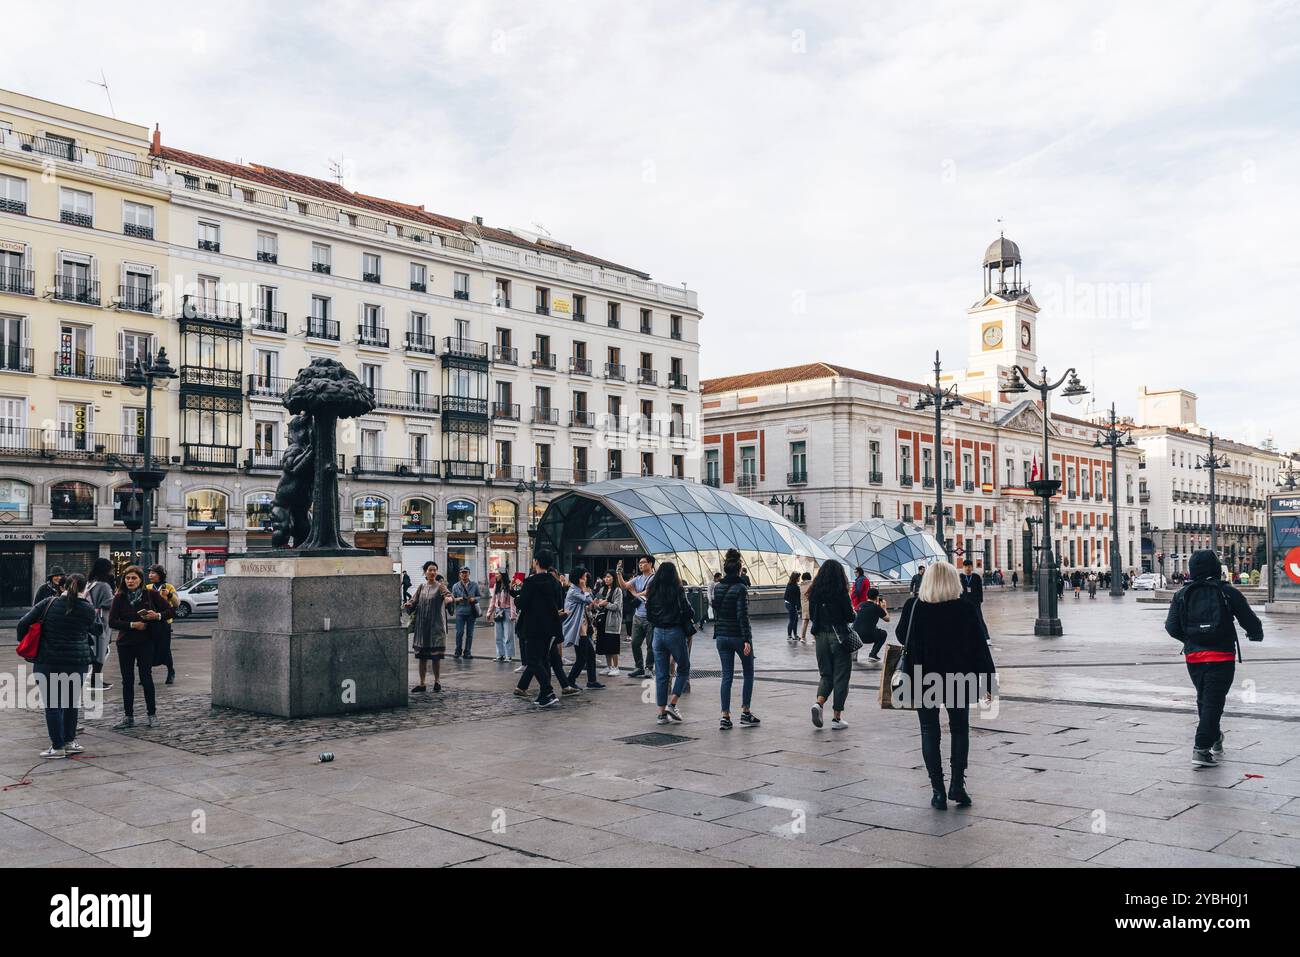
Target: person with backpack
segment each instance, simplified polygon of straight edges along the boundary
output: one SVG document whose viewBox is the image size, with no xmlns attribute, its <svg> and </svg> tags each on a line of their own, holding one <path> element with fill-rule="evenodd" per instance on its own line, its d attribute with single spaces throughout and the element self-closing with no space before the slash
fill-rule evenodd
<svg viewBox="0 0 1300 957">
<path fill-rule="evenodd" d="M 723 566 L 725 574 L 715 588 L 715 643 L 721 662 L 721 715 L 719 729 L 724 731 L 732 729 L 730 705 L 735 663 L 735 658 L 739 657 L 743 673 L 741 727 L 752 727 L 760 725 L 760 720 L 751 710 L 754 670 L 753 640 L 748 610 L 748 590 L 739 577 L 741 562 L 739 551 L 733 548 L 727 551 Z"/>
<path fill-rule="evenodd" d="M 34 624 L 40 623 L 41 629 L 36 656 L 33 662 L 35 672 L 41 685 L 47 729 L 52 746 L 39 754 L 42 759 L 59 759 L 85 750 L 76 740 L 78 713 L 84 675 L 92 660 L 92 644 L 91 627 L 95 619 L 95 612 L 90 603 L 80 596 L 85 580 L 76 573 L 63 579 L 63 593 L 48 596 L 35 606 L 19 621 L 17 629 L 20 642 Z"/>
<path fill-rule="evenodd" d="M 1242 660 L 1234 619 L 1242 625 L 1251 641 L 1263 641 L 1262 623 L 1239 590 L 1223 582 L 1220 560 L 1212 550 L 1195 550 L 1189 561 L 1190 580 L 1172 599 L 1165 625 L 1166 633 L 1182 642 L 1189 675 L 1197 693 L 1198 720 L 1192 756 L 1193 767 L 1214 767 L 1218 765 L 1217 757 L 1223 753 L 1223 734 L 1220 723 L 1227 695 L 1234 681 L 1236 661 Z"/>
</svg>

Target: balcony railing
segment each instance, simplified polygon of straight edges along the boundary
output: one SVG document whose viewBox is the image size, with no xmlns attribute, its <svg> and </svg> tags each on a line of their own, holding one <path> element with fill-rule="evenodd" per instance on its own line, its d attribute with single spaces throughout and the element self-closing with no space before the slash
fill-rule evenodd
<svg viewBox="0 0 1300 957">
<path fill-rule="evenodd" d="M 637 383 L 641 385 L 645 385 L 658 386 L 658 370 L 643 368 L 638 368 L 637 373 Z"/>
<path fill-rule="evenodd" d="M 405 347 L 407 351 L 431 355 L 435 355 L 437 351 L 436 336 L 421 333 L 407 332 L 405 336 Z"/>
<path fill-rule="evenodd" d="M 501 402 L 492 402 L 491 415 L 493 419 L 509 421 L 518 421 L 520 417 L 520 404 Z"/>
<path fill-rule="evenodd" d="M 913 487 L 914 481 L 913 476 L 906 474 L 900 476 L 899 481 L 900 487 L 909 488 Z"/>
<path fill-rule="evenodd" d="M 0 273 L 0 292 L 21 295 L 33 296 L 35 292 L 34 283 L 34 270 L 10 268 L 1 268 Z"/>
<path fill-rule="evenodd" d="M 572 320 L 576 322 L 580 322 L 584 323 L 587 321 L 585 313 L 576 311 L 572 315 Z"/>
<path fill-rule="evenodd" d="M 550 305 L 537 304 L 535 308 L 536 314 L 541 315 L 550 315 Z"/>
<path fill-rule="evenodd" d="M 485 416 L 489 415 L 489 403 L 486 399 L 455 395 L 442 395 L 442 411 L 468 415 Z"/>
<path fill-rule="evenodd" d="M 443 354 L 458 357 L 487 361 L 489 355 L 488 343 L 461 337 L 443 337 Z"/>
<path fill-rule="evenodd" d="M 378 284 L 381 282 L 381 277 L 379 273 L 362 272 L 362 281 L 367 283 Z"/>
<path fill-rule="evenodd" d="M 596 425 L 596 413 L 585 410 L 579 411 L 571 411 L 569 414 L 569 426 L 575 428 L 595 429 Z"/>
<path fill-rule="evenodd" d="M 318 262 L 312 262 L 312 272 L 329 275 L 332 271 L 332 266 L 330 263 Z"/>
<path fill-rule="evenodd" d="M 181 365 L 180 370 L 180 385 L 182 389 L 212 389 L 242 391 L 242 371 L 187 365 Z"/>
<path fill-rule="evenodd" d="M 972 481 L 963 481 L 963 490 L 968 493 L 973 493 L 975 490 L 975 483 Z"/>
<path fill-rule="evenodd" d="M 7 345 L 0 348 L 0 371 L 30 373 L 34 372 L 34 353 L 32 348 L 22 347 L 15 345 Z"/>
<path fill-rule="evenodd" d="M 543 369 L 553 371 L 556 369 L 556 356 L 552 353 L 533 351 L 531 359 L 532 367 L 536 369 Z"/>
<path fill-rule="evenodd" d="M 538 481 L 544 481 L 559 485 L 580 484 L 588 484 L 597 481 L 597 474 L 595 470 L 585 468 L 577 469 L 560 468 L 545 466 L 541 466 L 533 468 L 534 478 Z"/>
<path fill-rule="evenodd" d="M 284 449 L 266 452 L 260 452 L 248 448 L 244 462 L 244 467 L 248 469 L 277 470 L 281 469 Z"/>
<path fill-rule="evenodd" d="M 123 234 L 130 237 L 143 239 L 152 241 L 155 235 L 154 226 L 149 226 L 130 223 L 124 223 L 123 228 Z"/>
<path fill-rule="evenodd" d="M 669 372 L 667 384 L 669 389 L 675 389 L 684 390 L 688 389 L 688 378 L 686 374 L 677 372 Z"/>
<path fill-rule="evenodd" d="M 183 319 L 242 326 L 242 306 L 239 302 L 213 299 L 186 294 L 182 300 L 181 315 Z"/>
<path fill-rule="evenodd" d="M 955 490 L 956 484 L 955 480 L 951 479 L 944 479 L 943 487 L 945 491 L 951 491 Z"/>
<path fill-rule="evenodd" d="M 60 212 L 60 221 L 64 224 L 74 225 L 80 227 L 93 228 L 94 224 L 93 219 L 93 215 L 85 213 L 76 212 L 71 210 L 63 209 Z"/>
<path fill-rule="evenodd" d="M 470 297 L 469 291 L 464 289 L 457 289 L 452 292 L 455 300 L 468 301 Z"/>
<path fill-rule="evenodd" d="M 872 471 L 868 473 L 868 478 L 869 484 L 876 485 L 883 484 L 883 473 L 878 471 Z"/>
<path fill-rule="evenodd" d="M 488 467 L 488 480 L 496 482 L 515 482 L 523 480 L 526 475 L 526 467 L 521 465 L 505 464 L 495 464 Z"/>
<path fill-rule="evenodd" d="M 922 487 L 925 489 L 933 489 L 935 486 L 935 478 L 931 476 L 927 476 L 922 478 Z"/>
<path fill-rule="evenodd" d="M 11 132 L 7 134 L 18 140 L 20 150 L 53 157 L 70 162 L 83 164 L 146 178 L 153 176 L 150 164 L 133 156 L 124 156 L 81 147 L 64 140 L 18 132 Z"/>
<path fill-rule="evenodd" d="M 101 305 L 99 282 L 83 278 L 56 273 L 54 299 L 62 301 L 95 306 Z"/>
<path fill-rule="evenodd" d="M 254 373 L 247 376 L 247 395 L 252 396 L 282 398 L 295 379 L 285 377 L 275 377 Z"/>
<path fill-rule="evenodd" d="M 435 414 L 439 413 L 439 398 L 436 394 L 380 389 L 373 389 L 376 407 L 381 409 L 412 413 Z"/>
<path fill-rule="evenodd" d="M 219 240 L 198 239 L 196 247 L 200 250 L 216 253 L 220 253 L 221 249 L 221 245 Z"/>
<path fill-rule="evenodd" d="M 461 460 L 444 460 L 441 464 L 443 478 L 455 481 L 483 481 L 487 480 L 488 467 L 487 463 Z"/>
<path fill-rule="evenodd" d="M 119 357 L 93 356 L 78 352 L 66 353 L 57 350 L 54 354 L 54 376 L 62 378 L 72 378 L 121 383 L 126 368 Z"/>
<path fill-rule="evenodd" d="M 359 345 L 387 348 L 389 344 L 389 330 L 385 327 L 366 324 L 360 324 L 357 329 L 357 340 Z"/>
<path fill-rule="evenodd" d="M 278 264 L 278 253 L 262 250 L 257 251 L 257 261 L 273 264 Z"/>
<path fill-rule="evenodd" d="M 149 314 L 155 313 L 159 306 L 159 294 L 149 286 L 133 285 L 119 285 L 117 308 L 125 310 Z"/>
<path fill-rule="evenodd" d="M 742 473 L 737 476 L 736 482 L 738 490 L 742 491 L 750 491 L 756 488 L 758 483 L 758 475 L 750 473 Z"/>
<path fill-rule="evenodd" d="M 548 425 L 554 426 L 558 425 L 559 415 L 559 410 L 555 408 L 532 406 L 530 422 L 533 424 Z"/>
<path fill-rule="evenodd" d="M 187 465 L 237 468 L 240 449 L 236 447 L 185 443 L 183 447 L 183 462 Z"/>
<path fill-rule="evenodd" d="M 251 325 L 254 330 L 279 333 L 287 333 L 287 316 L 285 312 L 255 306 L 251 311 Z"/>
<path fill-rule="evenodd" d="M 517 365 L 517 349 L 513 347 L 498 345 L 492 346 L 492 362 L 500 364 L 513 365 Z"/>
<path fill-rule="evenodd" d="M 340 340 L 340 325 L 338 321 L 310 316 L 308 320 L 307 337 L 336 342 Z"/>
<path fill-rule="evenodd" d="M 721 488 L 721 477 L 715 474 L 713 475 L 707 475 L 703 481 L 704 485 L 715 488 Z"/>
<path fill-rule="evenodd" d="M 410 286 L 411 291 L 415 291 L 421 293 L 427 293 L 427 284 L 423 282 L 411 281 Z"/>
<path fill-rule="evenodd" d="M 494 307 L 500 309 L 509 309 L 511 306 L 511 299 L 506 296 L 498 295 L 494 298 L 493 303 Z"/>
<path fill-rule="evenodd" d="M 569 358 L 569 374 L 588 376 L 592 376 L 592 361 L 589 359 L 574 357 Z"/>
<path fill-rule="evenodd" d="M 787 472 L 786 479 L 787 485 L 803 485 L 807 483 L 808 477 L 806 470 Z"/>
<path fill-rule="evenodd" d="M 121 436 L 106 432 L 69 432 L 59 429 L 21 429 L 0 425 L 0 456 L 7 458 L 30 458 L 92 460 L 102 462 L 110 455 L 132 464 L 144 460 L 144 438 L 139 436 Z M 153 458 L 165 463 L 168 452 L 168 437 L 156 436 L 153 440 Z"/>
<path fill-rule="evenodd" d="M 401 477 L 436 478 L 441 474 L 438 460 L 364 455 L 357 455 L 354 459 L 353 472 L 359 474 L 390 475 Z"/>
<path fill-rule="evenodd" d="M 609 363 L 605 363 L 605 378 L 615 380 L 626 381 L 626 368 L 623 364 Z"/>
<path fill-rule="evenodd" d="M 22 200 L 0 197 L 0 212 L 3 212 L 20 215 L 26 215 L 27 211 L 27 204 L 25 200 Z"/>
</svg>

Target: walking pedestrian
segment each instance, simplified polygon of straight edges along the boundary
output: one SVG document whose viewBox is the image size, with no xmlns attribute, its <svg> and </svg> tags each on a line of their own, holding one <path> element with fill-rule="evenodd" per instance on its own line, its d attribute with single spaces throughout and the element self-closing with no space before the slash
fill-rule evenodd
<svg viewBox="0 0 1300 957">
<path fill-rule="evenodd" d="M 621 564 L 617 570 L 617 582 L 636 602 L 631 628 L 634 669 L 628 677 L 638 679 L 652 675 L 654 670 L 652 628 L 647 618 L 646 593 L 655 571 L 655 559 L 649 554 L 641 556 L 638 562 L 639 573 L 629 582 L 623 579 Z"/>
<path fill-rule="evenodd" d="M 425 581 L 418 586 L 415 592 L 404 604 L 404 609 L 412 613 L 412 649 L 418 662 L 419 683 L 410 690 L 413 695 L 427 691 L 427 673 L 431 664 L 434 678 L 433 692 L 441 692 L 440 675 L 442 661 L 445 656 L 447 629 L 446 608 L 453 603 L 453 597 L 441 580 L 436 563 L 429 561 L 423 565 Z"/>
<path fill-rule="evenodd" d="M 848 647 L 841 641 L 840 632 L 853 622 L 854 615 L 850 599 L 848 581 L 839 561 L 826 561 L 821 565 L 809 591 L 809 603 L 818 669 L 820 677 L 816 701 L 811 710 L 813 726 L 823 728 L 823 706 L 830 698 L 833 712 L 832 730 L 842 730 L 848 727 L 842 716 L 845 707 L 852 667 L 852 658 Z"/>
<path fill-rule="evenodd" d="M 109 627 L 117 632 L 115 639 L 121 671 L 124 717 L 114 729 L 134 728 L 134 679 L 137 672 L 145 702 L 147 726 L 153 727 L 157 724 L 155 690 L 152 675 L 152 660 L 158 632 L 170 608 L 162 594 L 144 588 L 144 574 L 138 566 L 133 565 L 124 570 L 121 583 L 109 609 Z"/>
<path fill-rule="evenodd" d="M 518 610 L 517 631 L 523 638 L 523 647 L 527 654 L 525 669 L 514 692 L 517 696 L 526 697 L 528 685 L 534 676 L 540 685 L 536 703 L 538 707 L 547 708 L 558 704 L 558 698 L 552 689 L 550 676 L 553 665 L 552 649 L 561 638 L 561 613 L 565 596 L 564 588 L 553 573 L 554 555 L 544 547 L 535 553 L 530 566 L 531 573 L 522 583 L 516 601 Z"/>
<path fill-rule="evenodd" d="M 977 607 L 963 597 L 962 584 L 954 566 L 938 561 L 928 569 L 917 596 L 908 600 L 901 612 L 895 634 L 905 645 L 898 669 L 917 707 L 923 757 L 932 787 L 932 808 L 945 810 L 949 799 L 964 807 L 972 804 L 964 785 L 969 753 L 969 707 L 978 704 L 981 687 L 993 691 L 995 669 Z M 940 707 L 947 709 L 951 739 L 951 782 L 946 794 L 941 754 Z"/>
<path fill-rule="evenodd" d="M 472 646 L 475 624 L 480 614 L 479 602 L 480 596 L 478 584 L 470 579 L 470 571 L 466 565 L 459 570 L 458 581 L 450 588 L 454 600 L 455 634 L 455 647 L 454 658 L 472 659 Z"/>
<path fill-rule="evenodd" d="M 809 595 L 813 582 L 813 577 L 810 572 L 802 573 L 799 587 L 800 591 L 800 608 L 802 619 L 802 624 L 800 641 L 806 643 L 811 620 L 809 601 Z"/>
<path fill-rule="evenodd" d="M 1263 641 L 1262 623 L 1239 590 L 1221 581 L 1221 565 L 1215 551 L 1204 549 L 1193 552 L 1189 562 L 1191 581 L 1180 589 L 1172 599 L 1165 623 L 1166 633 L 1182 642 L 1188 672 L 1197 694 L 1198 721 L 1192 755 L 1193 767 L 1216 767 L 1224 749 L 1221 719 L 1227 695 L 1234 681 L 1236 660 L 1242 660 L 1234 619 L 1243 626 L 1250 641 Z"/>
<path fill-rule="evenodd" d="M 1018 572 L 1014 568 L 1011 577 L 1011 586 L 1014 591 L 1018 588 L 1019 580 Z"/>
<path fill-rule="evenodd" d="M 596 641 L 596 654 L 604 656 L 606 663 L 605 676 L 620 676 L 619 659 L 621 650 L 623 619 L 623 598 L 625 594 L 618 586 L 613 571 L 606 571 L 595 588 L 596 597 L 604 603 L 602 610 L 597 616 Z"/>
<path fill-rule="evenodd" d="M 90 678 L 91 691 L 112 689 L 113 684 L 103 679 L 103 670 L 110 642 L 109 612 L 118 588 L 109 558 L 100 557 L 95 560 L 87 577 L 84 597 L 90 602 L 96 613 L 96 618 L 91 630 L 94 641 L 92 668 Z"/>
<path fill-rule="evenodd" d="M 489 609 L 495 632 L 496 661 L 501 662 L 513 661 L 516 611 L 514 599 L 511 593 L 510 584 L 504 574 L 499 574 L 496 579 L 492 598 L 489 604 Z"/>
<path fill-rule="evenodd" d="M 53 566 L 49 571 L 45 581 L 36 592 L 33 602 L 33 607 L 42 603 L 47 599 L 64 593 L 63 581 L 65 576 L 64 569 L 60 566 Z"/>
<path fill-rule="evenodd" d="M 787 614 L 787 641 L 794 644 L 798 639 L 799 626 L 802 598 L 799 587 L 800 573 L 796 572 L 791 572 L 784 591 L 783 599 Z"/>
<path fill-rule="evenodd" d="M 959 576 L 962 592 L 962 597 L 974 605 L 979 615 L 980 624 L 985 640 L 989 641 L 989 634 L 982 614 L 983 592 L 983 583 L 980 575 L 974 573 L 972 561 L 968 558 L 963 561 L 963 571 Z"/>
<path fill-rule="evenodd" d="M 1098 588 L 1098 584 L 1099 576 L 1095 570 L 1090 570 L 1087 576 L 1087 589 L 1090 600 L 1095 600 Z"/>
<path fill-rule="evenodd" d="M 92 653 L 91 627 L 95 619 L 94 609 L 81 595 L 85 582 L 81 575 L 60 576 L 58 583 L 63 592 L 48 595 L 35 605 L 18 623 L 17 632 L 20 643 L 32 624 L 41 623 L 41 634 L 33 669 L 40 685 L 50 746 L 39 754 L 44 759 L 56 759 L 85 750 L 76 740 L 78 715 L 85 672 L 91 663 Z"/>
<path fill-rule="evenodd" d="M 716 590 L 716 619 L 714 633 L 716 647 L 720 658 L 722 675 L 720 688 L 721 700 L 720 730 L 730 730 L 733 726 L 730 707 L 735 661 L 739 657 L 742 670 L 742 709 L 739 721 L 741 727 L 754 727 L 760 725 L 760 720 L 751 710 L 754 675 L 753 639 L 748 610 L 748 589 L 740 579 L 741 558 L 738 549 L 729 549 L 725 555 L 723 567 L 725 573 Z"/>
<path fill-rule="evenodd" d="M 410 599 L 410 592 L 412 585 L 412 581 L 408 572 L 403 570 L 401 579 L 402 599 L 404 603 Z"/>
<path fill-rule="evenodd" d="M 1071 582 L 1076 601 L 1081 598 L 1081 592 L 1083 584 L 1083 575 L 1081 571 L 1076 568 L 1071 577 Z"/>
<path fill-rule="evenodd" d="M 674 562 L 664 562 L 659 565 L 645 592 L 646 621 L 653 629 L 652 646 L 655 666 L 656 702 L 659 713 L 657 721 L 661 725 L 684 720 L 676 705 L 689 680 L 690 670 L 688 638 L 694 631 L 693 615 Z M 676 662 L 676 677 L 671 674 L 670 659 Z"/>
<path fill-rule="evenodd" d="M 855 612 L 858 610 L 859 606 L 868 600 L 868 593 L 871 587 L 870 581 L 862 567 L 855 567 L 855 574 L 850 593 L 851 604 Z"/>
<path fill-rule="evenodd" d="M 180 602 L 175 588 L 166 581 L 166 570 L 162 564 L 153 564 L 148 570 L 148 588 L 161 594 L 168 604 L 168 611 L 156 629 L 156 641 L 153 659 L 153 668 L 164 664 L 167 669 L 165 684 L 172 685 L 175 681 L 175 669 L 172 654 L 172 631 L 175 614 Z"/>
<path fill-rule="evenodd" d="M 574 648 L 574 662 L 568 674 L 568 685 L 575 686 L 578 675 L 587 670 L 587 689 L 601 689 L 606 687 L 598 681 L 596 671 L 596 653 L 591 634 L 591 613 L 603 609 L 604 603 L 597 600 L 589 584 L 589 573 L 584 567 L 577 567 L 570 573 L 568 590 L 565 599 L 566 616 L 563 623 L 564 646 Z"/>
<path fill-rule="evenodd" d="M 918 566 L 918 570 L 912 577 L 909 584 L 909 590 L 913 596 L 917 594 L 923 579 L 926 567 L 923 563 Z"/>
</svg>

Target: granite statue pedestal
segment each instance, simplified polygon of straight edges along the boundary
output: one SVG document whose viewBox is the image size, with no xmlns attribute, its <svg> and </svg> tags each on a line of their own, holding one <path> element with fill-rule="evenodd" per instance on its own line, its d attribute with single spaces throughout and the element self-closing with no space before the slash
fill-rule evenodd
<svg viewBox="0 0 1300 957">
<path fill-rule="evenodd" d="M 400 580 L 387 557 L 371 555 L 231 557 L 221 583 L 218 622 L 212 638 L 212 705 L 293 718 L 347 713 L 408 705 L 408 655 L 406 631 L 400 625 Z"/>
</svg>

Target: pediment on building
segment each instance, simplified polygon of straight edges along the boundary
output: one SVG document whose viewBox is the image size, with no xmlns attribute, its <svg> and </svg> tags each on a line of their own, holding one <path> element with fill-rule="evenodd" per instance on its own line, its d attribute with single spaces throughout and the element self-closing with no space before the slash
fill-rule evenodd
<svg viewBox="0 0 1300 957">
<path fill-rule="evenodd" d="M 1008 411 L 997 421 L 998 428 L 1029 433 L 1036 435 L 1041 435 L 1043 426 L 1043 414 L 1035 402 L 1031 400 L 1024 400 Z M 1054 424 L 1049 424 L 1049 435 L 1060 435 L 1059 428 Z"/>
<path fill-rule="evenodd" d="M 1004 297 L 994 293 L 990 293 L 974 303 L 970 308 L 971 312 L 979 311 L 1009 305 L 1019 305 L 1034 313 L 1038 312 L 1040 308 L 1027 290 L 1022 295 L 1015 297 Z"/>
</svg>

